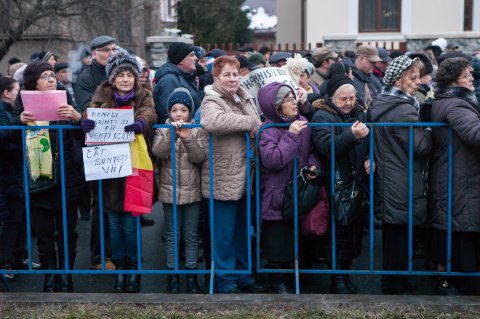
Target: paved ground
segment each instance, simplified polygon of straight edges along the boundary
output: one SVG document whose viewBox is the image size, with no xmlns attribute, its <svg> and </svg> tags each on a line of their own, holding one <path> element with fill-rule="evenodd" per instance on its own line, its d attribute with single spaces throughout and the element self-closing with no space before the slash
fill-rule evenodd
<svg viewBox="0 0 480 319">
<path fill-rule="evenodd" d="M 142 227 L 142 234 L 144 263 L 143 264 L 144 269 L 165 269 L 165 255 L 164 244 L 161 239 L 163 230 L 162 218 L 163 214 L 161 207 L 157 202 L 154 206 L 153 216 L 155 220 L 155 226 Z M 75 291 L 79 293 L 109 293 L 114 279 L 112 275 L 97 275 L 85 274 L 83 275 L 74 275 L 74 281 Z M 89 240 L 90 222 L 79 220 L 78 225 L 79 236 L 77 261 L 74 269 L 88 269 L 89 261 Z M 329 275 L 310 274 L 301 276 L 301 293 L 308 294 L 323 294 L 328 293 Z M 43 283 L 43 275 L 18 275 L 14 283 L 10 284 L 12 292 L 41 292 Z M 358 286 L 360 294 L 380 294 L 380 276 L 364 275 L 350 276 Z M 163 293 L 166 288 L 166 275 L 143 275 L 141 293 Z M 413 280 L 420 287 L 418 295 L 433 295 L 432 282 L 429 277 L 417 276 Z M 368 269 L 369 265 L 368 236 L 364 236 L 364 248 L 362 256 L 356 259 L 353 268 L 358 269 Z M 375 253 L 375 269 L 381 269 L 381 248 L 379 240 L 380 235 L 376 230 Z M 204 285 L 206 293 L 208 289 L 204 281 L 205 275 L 199 275 L 200 283 Z M 420 267 L 424 260 L 415 260 L 415 265 Z M 325 265 L 317 264 L 316 267 L 325 269 Z M 199 267 L 203 269 L 203 263 Z M 259 276 L 265 279 L 265 275 Z M 0 286 L 0 292 L 4 289 Z"/>
</svg>

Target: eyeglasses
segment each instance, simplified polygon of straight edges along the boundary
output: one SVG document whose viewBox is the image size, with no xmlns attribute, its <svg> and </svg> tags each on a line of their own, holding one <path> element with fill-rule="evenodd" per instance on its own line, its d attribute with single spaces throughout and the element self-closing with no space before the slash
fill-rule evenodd
<svg viewBox="0 0 480 319">
<path fill-rule="evenodd" d="M 354 102 L 355 104 L 356 97 L 337 97 L 336 100 L 341 102 L 341 104 L 346 104 L 347 102 L 347 101 L 353 104 Z"/>
<path fill-rule="evenodd" d="M 51 74 L 44 74 L 39 77 L 39 78 L 44 81 L 55 80 L 56 82 L 57 78 L 56 75 L 53 73 Z"/>
<path fill-rule="evenodd" d="M 296 102 L 296 98 L 293 96 L 292 96 L 285 98 L 282 102 L 282 104 L 287 102 L 294 103 Z"/>
<path fill-rule="evenodd" d="M 460 77 L 468 80 L 470 79 L 473 80 L 474 78 L 473 79 L 473 74 L 470 72 L 469 72 L 465 74 Z"/>
<path fill-rule="evenodd" d="M 95 49 L 95 51 L 106 53 L 110 53 L 109 52 L 115 53 L 117 50 L 117 48 L 102 48 L 100 49 Z"/>
</svg>

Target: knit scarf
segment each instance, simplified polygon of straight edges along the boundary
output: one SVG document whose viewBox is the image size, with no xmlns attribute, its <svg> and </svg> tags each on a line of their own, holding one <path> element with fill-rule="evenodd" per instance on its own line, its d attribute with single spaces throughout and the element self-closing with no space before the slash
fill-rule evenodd
<svg viewBox="0 0 480 319">
<path fill-rule="evenodd" d="M 411 104 L 414 105 L 418 112 L 419 108 L 419 104 L 418 100 L 415 97 L 408 94 L 397 88 L 393 87 L 384 87 L 382 91 L 382 95 L 386 95 L 398 97 L 403 99 L 407 101 Z"/>
<path fill-rule="evenodd" d="M 135 94 L 135 90 L 133 89 L 125 95 L 121 96 L 115 88 L 114 90 L 114 97 L 115 105 L 116 107 L 125 106 L 129 105 L 129 101 L 133 99 Z"/>
<path fill-rule="evenodd" d="M 464 87 L 446 87 L 442 88 L 439 88 L 435 93 L 435 99 L 438 100 L 446 98 L 452 98 L 454 97 L 459 98 L 464 100 L 474 107 L 475 109 L 480 110 L 480 106 L 474 92 Z"/>
</svg>

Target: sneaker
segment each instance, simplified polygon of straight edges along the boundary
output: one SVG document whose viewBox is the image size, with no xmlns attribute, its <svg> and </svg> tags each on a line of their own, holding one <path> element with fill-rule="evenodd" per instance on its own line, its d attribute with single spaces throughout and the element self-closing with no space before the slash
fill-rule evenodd
<svg viewBox="0 0 480 319">
<path fill-rule="evenodd" d="M 116 270 L 116 267 L 114 263 L 110 260 L 105 260 L 105 270 Z M 96 270 L 102 270 L 102 264 L 100 263 L 98 264 L 90 264 L 89 269 Z"/>
<path fill-rule="evenodd" d="M 28 258 L 18 260 L 15 264 L 15 268 L 28 270 L 30 261 Z M 35 269 L 39 269 L 41 268 L 41 264 L 32 260 L 32 268 Z"/>
<path fill-rule="evenodd" d="M 10 283 L 15 281 L 15 274 L 11 273 L 7 273 L 3 274 L 3 275 L 6 280 L 6 281 Z"/>
</svg>

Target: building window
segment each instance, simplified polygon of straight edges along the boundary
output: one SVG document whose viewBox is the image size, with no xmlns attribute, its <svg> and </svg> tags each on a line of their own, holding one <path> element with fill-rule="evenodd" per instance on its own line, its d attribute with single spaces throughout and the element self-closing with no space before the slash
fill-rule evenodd
<svg viewBox="0 0 480 319">
<path fill-rule="evenodd" d="M 400 32 L 401 10 L 401 0 L 359 0 L 359 32 Z"/>
<path fill-rule="evenodd" d="M 464 31 L 472 31 L 473 9 L 473 0 L 464 0 Z"/>
</svg>

